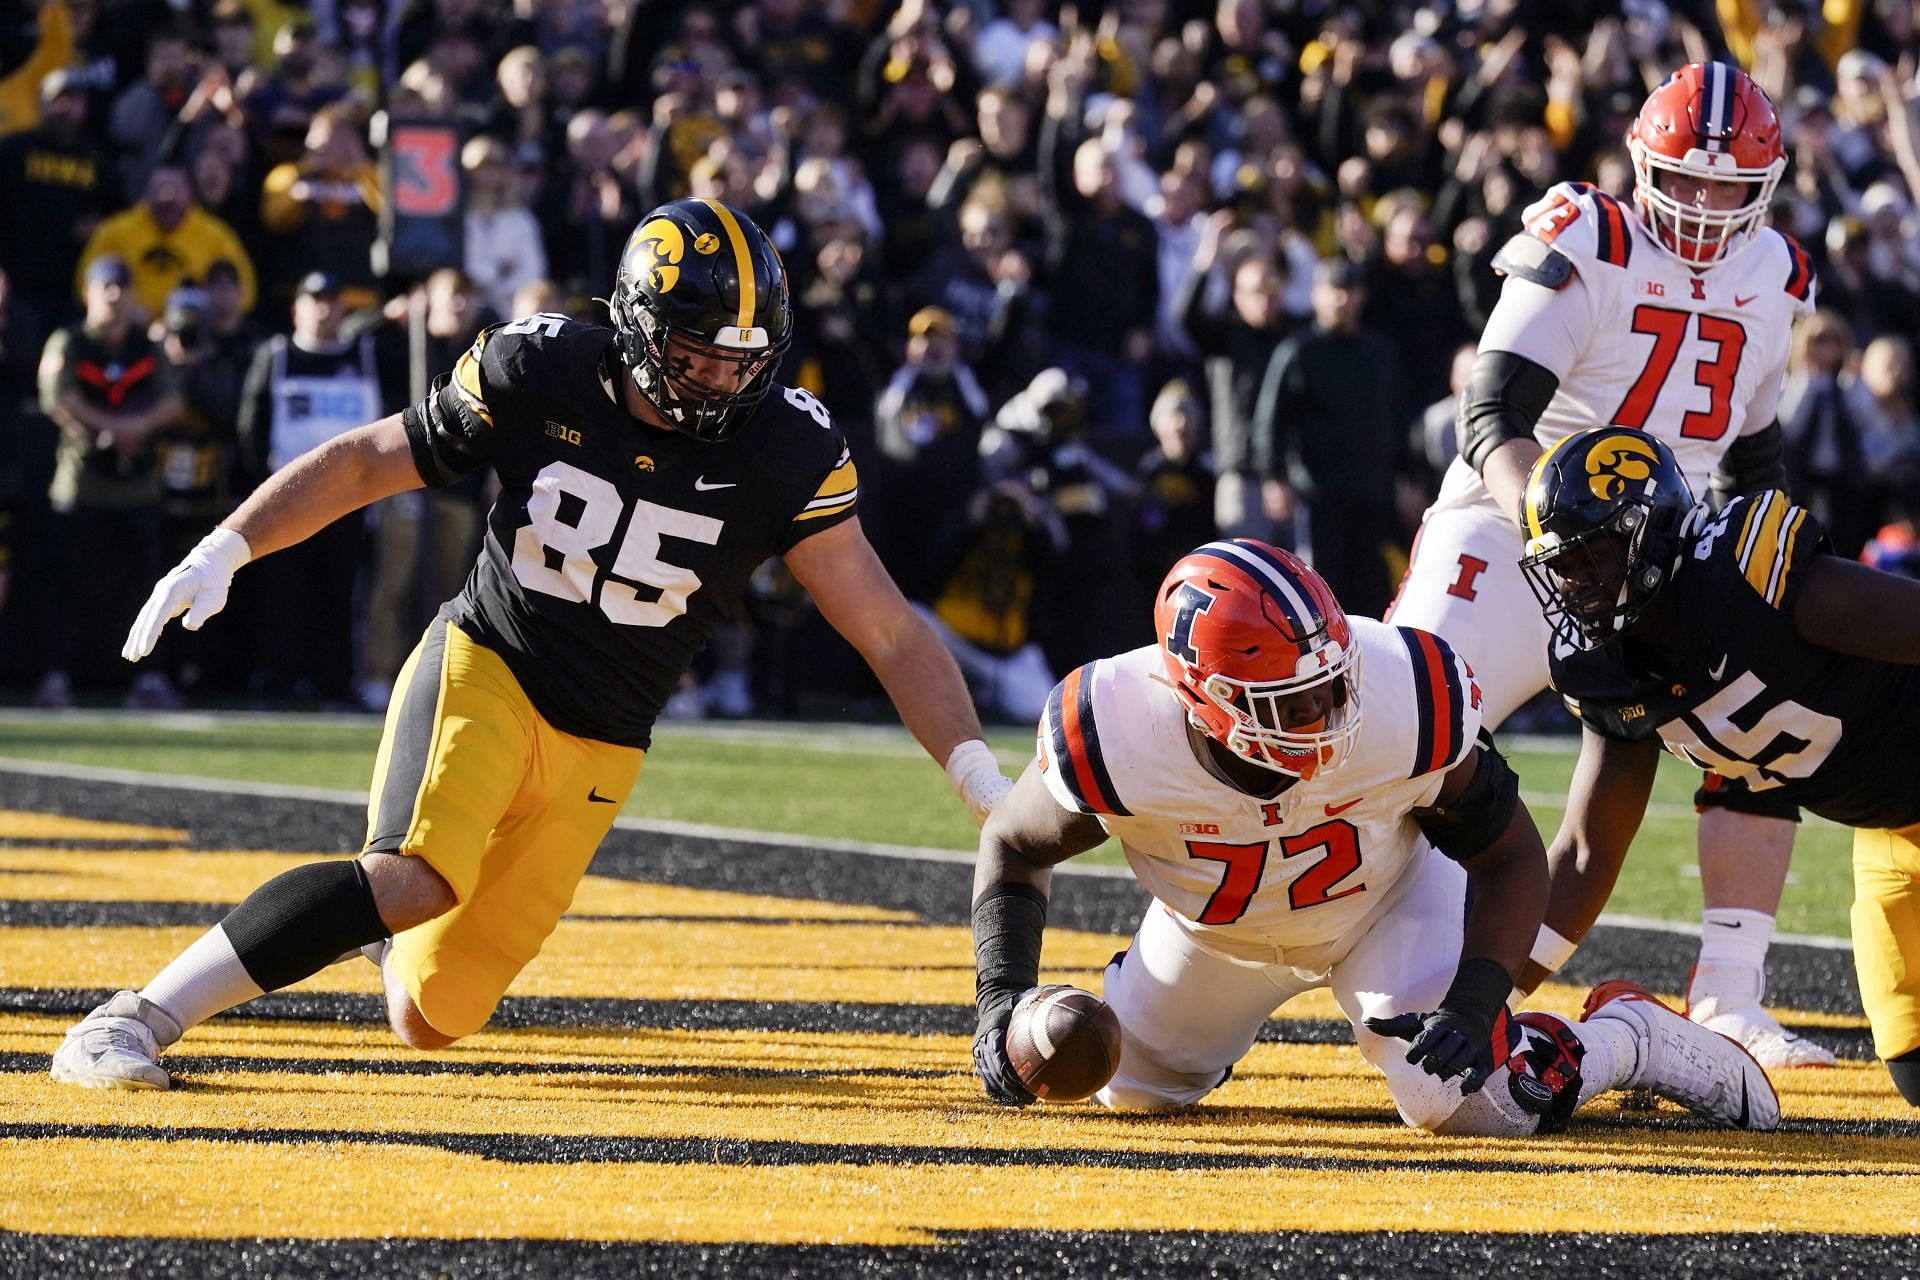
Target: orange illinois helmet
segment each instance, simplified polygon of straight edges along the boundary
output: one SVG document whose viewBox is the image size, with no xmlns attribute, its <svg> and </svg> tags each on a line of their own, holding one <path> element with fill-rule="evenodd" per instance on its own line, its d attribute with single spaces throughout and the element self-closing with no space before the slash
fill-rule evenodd
<svg viewBox="0 0 1920 1280">
<path fill-rule="evenodd" d="M 1250 539 L 1212 541 L 1183 557 L 1168 574 L 1156 594 L 1155 625 L 1169 684 L 1195 727 L 1239 757 L 1261 767 L 1304 780 L 1336 767 L 1349 756 L 1360 724 L 1359 651 L 1348 620 L 1326 582 L 1294 554 Z M 1303 725 L 1286 703 L 1291 695 L 1328 685 L 1332 696 L 1325 715 Z"/>
<path fill-rule="evenodd" d="M 1718 62 L 1687 64 L 1649 94 L 1626 139 L 1635 169 L 1635 200 L 1656 241 L 1670 254 L 1689 266 L 1704 267 L 1730 258 L 1752 243 L 1762 224 L 1787 161 L 1781 131 L 1771 100 L 1743 70 Z M 1679 174 L 1694 180 L 1745 183 L 1748 199 L 1732 209 L 1714 209 L 1678 199 L 1661 187 L 1662 174 Z"/>
</svg>

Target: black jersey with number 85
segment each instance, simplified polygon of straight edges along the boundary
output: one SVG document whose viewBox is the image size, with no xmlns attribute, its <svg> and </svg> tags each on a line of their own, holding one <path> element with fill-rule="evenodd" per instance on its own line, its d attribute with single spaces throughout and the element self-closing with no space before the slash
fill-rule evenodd
<svg viewBox="0 0 1920 1280">
<path fill-rule="evenodd" d="M 658 712 L 716 625 L 730 614 L 759 563 L 854 515 L 858 480 L 842 436 L 817 398 L 798 388 L 776 388 L 744 431 L 726 443 L 707 443 L 635 420 L 622 406 L 613 331 L 545 313 L 490 327 L 403 417 L 415 463 L 428 485 L 446 485 L 491 464 L 502 489 L 489 515 L 482 553 L 461 592 L 442 611 L 478 642 L 500 653 L 535 707 L 558 729 L 597 740 L 645 748 Z"/>
</svg>

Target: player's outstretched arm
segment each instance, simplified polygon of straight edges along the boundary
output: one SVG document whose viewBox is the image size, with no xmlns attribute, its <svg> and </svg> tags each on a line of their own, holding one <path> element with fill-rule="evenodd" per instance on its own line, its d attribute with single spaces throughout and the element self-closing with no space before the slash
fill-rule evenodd
<svg viewBox="0 0 1920 1280">
<path fill-rule="evenodd" d="M 1547 852 L 1550 885 L 1544 929 L 1518 986 L 1530 993 L 1562 966 L 1592 926 L 1610 896 L 1628 850 L 1644 816 L 1661 753 L 1657 745 L 1609 738 L 1587 727 L 1583 732 L 1582 749 L 1569 791 L 1568 806 L 1560 829 Z"/>
<path fill-rule="evenodd" d="M 983 731 L 961 673 L 939 638 L 909 605 L 873 551 L 855 517 L 804 539 L 785 554 L 785 562 L 831 625 L 861 654 L 888 693 L 907 728 L 935 760 L 946 767 L 952 786 L 979 823 L 1006 792 L 1008 783 L 984 742 Z"/>
<path fill-rule="evenodd" d="M 1920 582 L 1831 555 L 1818 555 L 1809 562 L 1794 605 L 1794 622 L 1801 636 L 1815 645 L 1845 654 L 1901 664 L 1920 664 Z"/>
<path fill-rule="evenodd" d="M 1095 817 L 1066 810 L 1049 794 L 1037 764 L 1030 764 L 987 819 L 982 832 L 975 875 L 972 920 L 976 962 L 976 1004 L 979 1018 L 972 1052 L 977 1073 L 991 1099 L 1016 1106 L 1034 1101 L 1006 1058 L 1005 1032 L 1020 995 L 1036 986 L 1053 866 L 1104 841 L 1107 833 Z"/>
<path fill-rule="evenodd" d="M 381 498 L 424 485 L 414 463 L 399 414 L 343 434 L 292 461 L 265 482 L 156 585 L 123 645 L 123 658 L 137 662 L 151 652 L 167 622 L 185 612 L 188 629 L 197 629 L 224 607 L 233 575 L 248 561 L 299 542 L 330 523 Z"/>
</svg>

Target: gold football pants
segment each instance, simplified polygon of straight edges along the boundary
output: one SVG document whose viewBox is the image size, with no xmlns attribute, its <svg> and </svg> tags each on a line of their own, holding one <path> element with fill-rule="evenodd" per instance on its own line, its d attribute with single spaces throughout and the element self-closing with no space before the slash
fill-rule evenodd
<svg viewBox="0 0 1920 1280">
<path fill-rule="evenodd" d="M 446 1036 L 462 1037 L 481 1029 L 520 970 L 536 956 L 571 901 L 579 881 L 640 773 L 643 751 L 568 735 L 554 728 L 534 709 L 501 658 L 443 618 L 435 620 L 401 670 L 385 722 L 372 784 L 366 850 L 422 857 L 447 881 L 458 902 L 446 915 L 397 935 L 388 961 L 428 1023 Z"/>
<path fill-rule="evenodd" d="M 1864 1007 L 1873 1033 L 1876 1053 L 1883 1059 L 1892 1059 L 1920 1047 L 1920 825 L 1896 830 L 1859 829 L 1855 834 L 1853 859 L 1856 895 L 1852 910 L 1852 929 L 1857 973 Z"/>
</svg>

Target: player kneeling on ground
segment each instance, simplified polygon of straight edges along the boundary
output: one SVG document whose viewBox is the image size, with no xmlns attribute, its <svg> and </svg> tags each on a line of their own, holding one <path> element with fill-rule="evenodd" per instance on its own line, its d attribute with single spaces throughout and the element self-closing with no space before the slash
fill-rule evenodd
<svg viewBox="0 0 1920 1280">
<path fill-rule="evenodd" d="M 171 617 L 194 629 L 221 610 L 238 568 L 394 492 L 452 483 L 492 465 L 501 480 L 479 560 L 458 597 L 444 605 L 399 677 L 376 760 L 363 855 L 295 868 L 260 887 L 140 991 L 121 991 L 72 1029 L 52 1061 L 55 1079 L 97 1088 L 167 1088 L 156 1054 L 209 1016 L 299 980 L 362 948 L 381 956 L 390 1025 L 407 1045 L 436 1049 L 481 1029 L 520 970 L 540 952 L 638 777 L 661 706 L 765 559 L 779 555 L 831 624 L 861 653 L 977 818 L 1005 789 L 955 662 L 900 594 L 859 529 L 855 466 L 825 407 L 807 392 L 774 381 L 793 331 L 787 277 L 773 246 L 752 222 L 720 202 L 689 198 L 654 209 L 627 241 L 612 296 L 612 329 L 540 313 L 485 330 L 419 405 L 335 438 L 278 471 L 156 587 L 124 646 L 129 661 L 144 658 Z"/>
<path fill-rule="evenodd" d="M 1550 852 L 1553 881 L 1546 925 L 1563 938 L 1561 963 L 1603 909 L 1645 810 L 1662 748 L 1750 793 L 1771 796 L 1855 828 L 1853 925 L 1858 983 L 1877 1047 L 1905 1099 L 1920 1107 L 1920 793 L 1914 785 L 1920 728 L 1920 584 L 1827 554 L 1820 524 L 1779 490 L 1741 497 L 1714 516 L 1694 496 L 1666 444 L 1637 432 L 1602 427 L 1567 438 L 1533 465 L 1523 501 L 1528 551 L 1522 563 L 1554 632 L 1551 677 L 1585 726 L 1565 823 Z M 1523 980 L 1529 989 L 1550 971 L 1536 961 Z"/>
<path fill-rule="evenodd" d="M 1779 1107 L 1764 1073 L 1737 1044 L 1686 1019 L 1626 982 L 1596 987 L 1580 1025 L 1546 1013 L 1509 1016 L 1505 1002 L 1539 926 L 1549 883 L 1541 841 L 1509 768 L 1480 729 L 1480 694 L 1468 666 L 1434 635 L 1344 615 L 1325 582 L 1296 557 L 1252 540 L 1205 544 L 1178 562 L 1155 597 L 1158 643 L 1076 669 L 1053 692 L 1039 729 L 1039 753 L 983 827 L 973 912 L 980 1019 L 973 1058 L 990 1097 L 1007 1104 L 1032 1101 L 1006 1058 L 1005 1033 L 1016 1000 L 1037 982 L 1052 866 L 1114 836 L 1154 901 L 1127 950 L 1106 969 L 1103 992 L 1124 1030 L 1119 1070 L 1095 1098 L 1112 1109 L 1173 1108 L 1197 1102 L 1225 1080 L 1271 1014 L 1296 994 L 1328 985 L 1409 1125 L 1442 1134 L 1512 1135 L 1557 1127 L 1585 1099 L 1614 1088 L 1645 1087 L 1723 1125 L 1770 1130 Z"/>
</svg>

